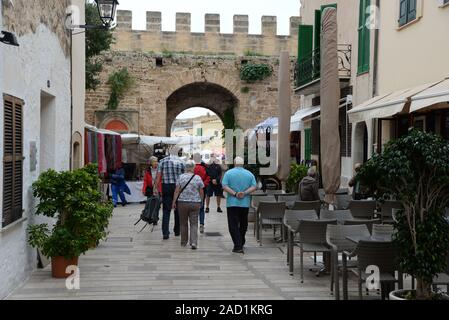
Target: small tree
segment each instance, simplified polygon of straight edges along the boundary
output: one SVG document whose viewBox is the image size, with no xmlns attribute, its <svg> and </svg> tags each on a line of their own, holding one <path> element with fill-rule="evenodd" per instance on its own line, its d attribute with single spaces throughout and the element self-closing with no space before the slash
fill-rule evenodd
<svg viewBox="0 0 449 320">
<path fill-rule="evenodd" d="M 110 98 L 108 102 L 108 109 L 115 110 L 118 108 L 119 102 L 124 96 L 127 90 L 129 90 L 134 83 L 134 80 L 126 68 L 125 68 L 113 73 L 109 78 L 107 83 L 111 88 L 111 93 Z"/>
<path fill-rule="evenodd" d="M 403 271 L 416 277 L 417 281 L 417 299 L 429 299 L 431 295 L 431 285 L 433 277 L 445 269 L 446 259 L 449 249 L 449 226 L 444 217 L 445 208 L 449 206 L 449 143 L 436 135 L 415 130 L 411 130 L 408 135 L 389 143 L 382 154 L 374 155 L 361 169 L 358 174 L 360 181 L 371 188 L 377 198 L 381 199 L 390 197 L 401 201 L 404 209 L 397 214 L 395 226 L 396 232 L 393 239 L 398 248 L 400 265 Z"/>
<path fill-rule="evenodd" d="M 100 29 L 86 29 L 86 57 L 85 55 L 86 62 L 86 89 L 91 90 L 96 90 L 96 89 L 100 83 L 98 76 L 102 69 L 102 61 L 98 56 L 104 51 L 109 50 L 113 42 L 113 35 L 110 30 Z M 86 1 L 85 5 L 86 25 L 102 25 L 102 22 L 98 14 L 98 10 L 96 5 L 87 1 Z"/>
</svg>

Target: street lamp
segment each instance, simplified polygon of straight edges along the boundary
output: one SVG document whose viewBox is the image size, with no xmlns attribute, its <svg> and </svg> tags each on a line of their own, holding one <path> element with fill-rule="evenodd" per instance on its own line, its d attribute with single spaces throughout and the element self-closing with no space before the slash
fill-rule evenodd
<svg viewBox="0 0 449 320">
<path fill-rule="evenodd" d="M 5 31 L 1 31 L 2 37 L 0 37 L 0 42 L 4 43 L 8 45 L 17 46 L 19 46 L 16 36 L 12 33 Z"/>
<path fill-rule="evenodd" d="M 118 4 L 119 6 L 118 0 L 95 0 L 96 3 L 98 8 L 99 15 L 105 27 L 110 27 L 115 17 L 117 6 Z"/>
</svg>

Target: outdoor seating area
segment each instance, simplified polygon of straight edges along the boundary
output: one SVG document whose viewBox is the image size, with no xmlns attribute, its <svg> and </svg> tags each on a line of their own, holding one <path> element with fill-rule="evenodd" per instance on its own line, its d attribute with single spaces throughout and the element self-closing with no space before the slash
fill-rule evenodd
<svg viewBox="0 0 449 320">
<path fill-rule="evenodd" d="M 298 195 L 291 194 L 285 195 L 281 191 L 265 193 L 259 191 L 252 199 L 252 208 L 255 219 L 254 228 L 254 234 L 260 246 L 265 246 L 264 231 L 271 227 L 273 231 L 273 241 L 278 242 L 284 242 L 286 246 L 286 262 L 288 266 L 288 272 L 292 276 L 298 271 L 300 276 L 299 286 L 304 285 L 304 273 L 308 271 L 315 272 L 316 277 L 326 274 L 330 276 L 330 280 L 324 280 L 330 282 L 330 295 L 334 295 L 336 300 L 342 299 L 348 299 L 348 273 L 352 272 L 356 277 L 359 294 L 359 299 L 363 299 L 363 290 L 368 274 L 367 267 L 374 265 L 379 267 L 380 287 L 374 291 L 383 299 L 387 298 L 389 292 L 395 289 L 395 285 L 401 290 L 404 286 L 404 276 L 399 267 L 397 260 L 397 252 L 393 243 L 394 225 L 394 211 L 402 209 L 399 201 L 352 200 L 348 194 L 340 193 L 339 197 L 348 199 L 347 209 L 327 210 L 322 201 L 300 201 Z M 444 273 L 435 278 L 434 287 L 441 286 L 449 286 L 449 273 Z M 304 259 L 305 253 L 313 253 L 314 267 L 304 271 Z M 299 266 L 295 264 L 295 247 L 299 247 Z M 411 278 L 409 285 L 413 288 L 415 284 L 415 279 Z M 317 254 L 322 256 L 321 263 L 317 263 Z M 276 238 L 276 229 L 280 229 L 280 237 Z"/>
</svg>

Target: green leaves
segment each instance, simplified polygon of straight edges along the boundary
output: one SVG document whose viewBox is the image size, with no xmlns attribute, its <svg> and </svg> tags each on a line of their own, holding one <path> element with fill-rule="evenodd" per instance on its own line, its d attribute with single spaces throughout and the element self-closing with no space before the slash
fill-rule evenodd
<svg viewBox="0 0 449 320">
<path fill-rule="evenodd" d="M 273 71 L 272 70 L 271 66 L 267 64 L 259 64 L 249 63 L 244 65 L 241 69 L 240 74 L 240 79 L 249 83 L 250 83 L 263 80 L 271 76 Z"/>
<path fill-rule="evenodd" d="M 89 165 L 84 168 L 75 171 L 59 172 L 49 170 L 41 174 L 38 180 L 32 184 L 33 195 L 39 199 L 36 214 L 58 219 L 51 230 L 46 224 L 28 226 L 28 240 L 31 246 L 40 248 L 47 257 L 60 256 L 71 258 L 76 257 L 85 252 L 94 244 L 98 242 L 106 236 L 106 229 L 113 210 L 112 202 L 102 203 L 99 188 L 99 179 L 96 165 Z"/>
<path fill-rule="evenodd" d="M 134 84 L 134 80 L 131 76 L 126 68 L 125 68 L 113 73 L 109 78 L 107 83 L 111 88 L 111 93 L 110 98 L 108 102 L 108 109 L 115 110 L 118 108 L 119 102 L 123 97 L 126 91 L 130 89 L 130 87 Z"/>
<path fill-rule="evenodd" d="M 305 165 L 292 164 L 290 174 L 287 181 L 287 188 L 289 192 L 299 193 L 298 192 L 298 187 L 300 182 L 307 174 L 308 167 L 304 166 Z"/>
<path fill-rule="evenodd" d="M 393 198 L 401 201 L 405 209 L 397 214 L 396 232 L 394 240 L 398 247 L 401 267 L 404 272 L 414 275 L 421 283 L 425 284 L 421 290 L 418 286 L 417 299 L 429 296 L 430 284 L 434 276 L 445 269 L 447 256 L 449 252 L 449 226 L 444 217 L 444 209 L 449 206 L 449 143 L 436 135 L 412 129 L 407 136 L 389 142 L 382 154 L 373 156 L 358 172 L 357 177 L 363 184 L 369 186 L 376 199 L 384 199 Z"/>
</svg>

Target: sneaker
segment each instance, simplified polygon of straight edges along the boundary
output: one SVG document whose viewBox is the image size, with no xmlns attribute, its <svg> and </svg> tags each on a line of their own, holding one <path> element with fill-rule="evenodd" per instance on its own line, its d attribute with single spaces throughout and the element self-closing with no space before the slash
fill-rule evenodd
<svg viewBox="0 0 449 320">
<path fill-rule="evenodd" d="M 222 213 L 223 212 L 221 208 L 219 207 L 218 206 L 217 211 L 218 213 Z"/>
<path fill-rule="evenodd" d="M 163 236 L 163 240 L 168 240 L 169 238 L 169 236 Z"/>
<path fill-rule="evenodd" d="M 232 252 L 235 253 L 239 253 L 243 254 L 244 253 L 243 249 L 233 249 Z"/>
<path fill-rule="evenodd" d="M 204 225 L 200 225 L 200 233 L 204 233 Z"/>
<path fill-rule="evenodd" d="M 193 250 L 196 250 L 197 248 L 197 246 L 195 245 L 191 245 L 191 249 Z"/>
<path fill-rule="evenodd" d="M 209 213 L 210 209 L 209 211 L 209 208 L 206 208 L 205 211 L 205 213 Z"/>
</svg>

